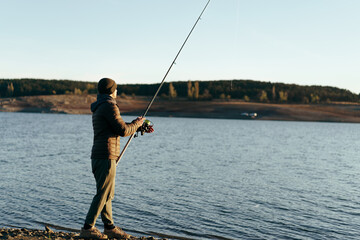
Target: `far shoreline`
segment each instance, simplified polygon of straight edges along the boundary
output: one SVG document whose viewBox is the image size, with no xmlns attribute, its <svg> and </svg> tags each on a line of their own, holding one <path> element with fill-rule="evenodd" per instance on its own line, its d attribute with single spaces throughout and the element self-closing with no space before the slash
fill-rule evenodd
<svg viewBox="0 0 360 240">
<path fill-rule="evenodd" d="M 225 119 L 277 120 L 278 121 L 301 121 L 324 122 L 360 123 L 360 103 L 351 103 L 343 102 L 339 103 L 313 104 L 289 104 L 285 103 L 279 104 L 269 103 L 247 102 L 235 99 L 231 100 L 191 101 L 182 99 L 174 100 L 168 100 L 157 98 L 146 116 L 169 117 L 202 118 Z M 0 98 L 0 112 L 17 112 L 75 114 L 91 114 L 90 108 L 90 104 L 96 100 L 96 95 L 53 95 L 33 96 L 10 98 Z M 146 97 L 118 97 L 117 100 L 122 115 L 132 115 L 137 116 L 142 115 L 149 102 L 150 98 Z M 245 116 L 246 114 L 257 113 L 256 117 Z"/>
</svg>

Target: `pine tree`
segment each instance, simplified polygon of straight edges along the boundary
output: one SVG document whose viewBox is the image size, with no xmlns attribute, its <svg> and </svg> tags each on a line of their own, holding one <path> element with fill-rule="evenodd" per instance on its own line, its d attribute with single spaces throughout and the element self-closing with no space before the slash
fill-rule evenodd
<svg viewBox="0 0 360 240">
<path fill-rule="evenodd" d="M 175 99 L 177 97 L 177 93 L 172 83 L 170 83 L 169 86 L 169 99 Z"/>
<path fill-rule="evenodd" d="M 187 84 L 187 95 L 188 99 L 192 100 L 193 98 L 193 93 L 192 84 L 190 80 L 189 80 Z"/>
<path fill-rule="evenodd" d="M 259 98 L 260 101 L 263 102 L 267 102 L 268 101 L 267 92 L 263 90 L 262 89 L 261 94 Z"/>
<path fill-rule="evenodd" d="M 280 91 L 279 94 L 279 98 L 280 102 L 287 102 L 288 100 L 288 94 L 285 90 L 285 93 L 284 91 Z"/>
<path fill-rule="evenodd" d="M 8 83 L 7 90 L 7 96 L 12 97 L 14 93 L 14 87 L 12 82 L 11 81 L 9 85 Z"/>
<path fill-rule="evenodd" d="M 197 80 L 194 84 L 194 90 L 193 95 L 195 100 L 198 100 L 199 98 L 199 83 Z"/>
<path fill-rule="evenodd" d="M 275 85 L 273 85 L 272 90 L 272 99 L 275 103 L 276 97 L 276 90 Z"/>
</svg>

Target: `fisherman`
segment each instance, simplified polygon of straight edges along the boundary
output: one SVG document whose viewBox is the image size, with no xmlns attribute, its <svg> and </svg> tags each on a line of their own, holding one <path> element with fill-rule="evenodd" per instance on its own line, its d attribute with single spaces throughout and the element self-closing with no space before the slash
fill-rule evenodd
<svg viewBox="0 0 360 240">
<path fill-rule="evenodd" d="M 103 239 L 111 238 L 122 239 L 126 239 L 132 237 L 120 228 L 114 225 L 112 214 L 112 200 L 114 196 L 116 168 L 117 162 L 120 152 L 120 136 L 123 137 L 129 136 L 137 132 L 142 125 L 145 119 L 144 117 L 138 117 L 130 123 L 125 123 L 120 114 L 119 108 L 116 102 L 117 88 L 115 81 L 109 78 L 102 78 L 98 83 L 98 92 L 97 101 L 91 104 L 92 119 L 94 134 L 94 139 L 91 156 L 92 169 L 96 182 L 97 192 L 93 199 L 86 217 L 84 225 L 80 233 L 80 238 Z M 104 233 L 101 233 L 95 226 L 96 219 L 100 214 L 104 227 Z"/>
</svg>

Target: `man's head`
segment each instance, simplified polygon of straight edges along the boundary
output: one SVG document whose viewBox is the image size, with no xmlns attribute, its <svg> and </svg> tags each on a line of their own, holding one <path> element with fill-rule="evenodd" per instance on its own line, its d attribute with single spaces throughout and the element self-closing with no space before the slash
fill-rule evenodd
<svg viewBox="0 0 360 240">
<path fill-rule="evenodd" d="M 98 83 L 98 90 L 99 94 L 108 94 L 110 95 L 114 93 L 117 88 L 115 81 L 109 78 L 102 78 Z"/>
</svg>

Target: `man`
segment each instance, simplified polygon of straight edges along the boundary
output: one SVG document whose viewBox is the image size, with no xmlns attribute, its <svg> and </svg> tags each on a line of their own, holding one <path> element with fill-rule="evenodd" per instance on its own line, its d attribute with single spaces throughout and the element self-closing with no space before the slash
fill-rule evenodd
<svg viewBox="0 0 360 240">
<path fill-rule="evenodd" d="M 121 117 L 119 109 L 116 103 L 117 87 L 115 81 L 109 78 L 103 78 L 98 83 L 98 92 L 97 101 L 91 104 L 92 118 L 94 134 L 94 139 L 91 156 L 92 164 L 92 169 L 96 182 L 97 193 L 94 197 L 89 209 L 84 225 L 80 233 L 80 238 L 103 239 L 111 238 L 124 239 L 132 237 L 119 228 L 115 226 L 112 217 L 112 207 L 111 202 L 114 196 L 116 168 L 116 161 L 120 153 L 120 136 L 123 137 L 132 135 L 141 127 L 145 119 L 144 117 L 139 117 L 130 123 L 125 123 Z M 99 231 L 95 226 L 96 219 L 100 214 L 104 225 L 104 234 Z"/>
</svg>

